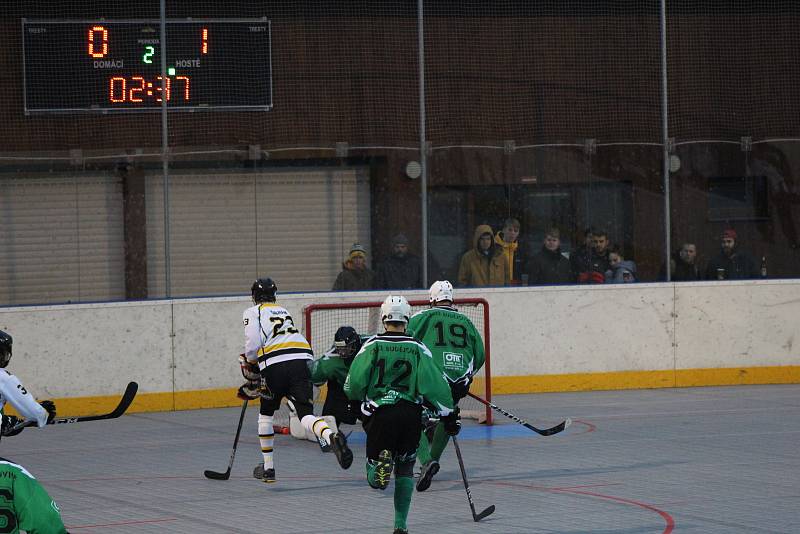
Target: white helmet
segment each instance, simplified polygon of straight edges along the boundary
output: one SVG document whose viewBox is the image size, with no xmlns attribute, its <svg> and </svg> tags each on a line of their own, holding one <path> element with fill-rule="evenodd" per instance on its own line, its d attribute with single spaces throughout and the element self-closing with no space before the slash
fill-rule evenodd
<svg viewBox="0 0 800 534">
<path fill-rule="evenodd" d="M 430 303 L 434 304 L 443 301 L 453 301 L 453 286 L 449 281 L 443 280 L 445 281 L 435 281 L 429 290 L 429 297 Z"/>
<path fill-rule="evenodd" d="M 401 322 L 407 325 L 411 312 L 411 308 L 406 298 L 402 296 L 391 295 L 386 298 L 381 307 L 381 320 L 384 322 Z"/>
</svg>

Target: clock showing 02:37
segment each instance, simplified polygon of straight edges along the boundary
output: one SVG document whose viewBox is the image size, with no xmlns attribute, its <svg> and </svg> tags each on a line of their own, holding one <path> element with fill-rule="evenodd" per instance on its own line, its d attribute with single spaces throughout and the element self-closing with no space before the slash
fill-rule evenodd
<svg viewBox="0 0 800 534">
<path fill-rule="evenodd" d="M 158 20 L 91 21 L 22 19 L 25 114 L 47 113 L 136 112 L 160 111 L 165 107 L 171 111 L 190 111 L 207 110 L 264 111 L 272 108 L 271 43 L 271 27 L 268 18 L 254 19 L 207 19 L 166 20 L 163 28 Z"/>
</svg>

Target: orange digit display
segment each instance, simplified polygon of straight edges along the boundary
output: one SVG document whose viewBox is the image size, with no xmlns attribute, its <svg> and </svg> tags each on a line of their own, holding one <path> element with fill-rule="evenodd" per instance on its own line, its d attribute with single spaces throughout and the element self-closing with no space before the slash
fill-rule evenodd
<svg viewBox="0 0 800 534">
<path fill-rule="evenodd" d="M 110 80 L 109 97 L 111 102 L 118 103 L 125 102 L 126 96 L 126 82 L 125 78 L 121 77 L 112 77 Z M 115 91 L 115 85 L 119 85 L 120 87 L 119 91 Z"/>
<path fill-rule="evenodd" d="M 143 77 L 135 76 L 131 78 L 131 82 L 138 82 L 140 87 L 131 87 L 128 98 L 130 102 L 143 102 L 142 97 L 134 94 L 138 92 L 140 96 L 144 92 L 145 86 L 145 81 Z"/>
<path fill-rule="evenodd" d="M 93 26 L 88 33 L 88 52 L 91 57 L 96 58 L 104 58 L 108 53 L 108 32 L 106 28 L 102 26 Z M 97 51 L 95 44 L 97 32 L 99 33 L 101 39 L 99 49 L 99 51 Z"/>
<path fill-rule="evenodd" d="M 165 83 L 161 83 L 162 78 L 163 77 L 159 76 L 155 79 L 159 82 L 156 87 L 157 90 L 165 94 L 166 101 L 169 102 L 171 97 L 171 80 L 168 76 Z M 161 96 L 157 96 L 156 99 L 157 102 L 161 102 L 162 100 Z M 162 89 L 162 85 L 164 86 Z"/>
<path fill-rule="evenodd" d="M 213 110 L 236 111 L 270 111 L 272 107 L 271 21 L 265 17 L 246 18 L 161 18 L 22 19 L 23 105 L 26 114 L 71 113 L 176 113 Z"/>
<path fill-rule="evenodd" d="M 180 80 L 184 81 L 185 84 L 184 89 L 184 100 L 189 103 L 190 97 L 190 84 L 189 77 L 187 76 L 176 76 L 176 80 Z"/>
</svg>

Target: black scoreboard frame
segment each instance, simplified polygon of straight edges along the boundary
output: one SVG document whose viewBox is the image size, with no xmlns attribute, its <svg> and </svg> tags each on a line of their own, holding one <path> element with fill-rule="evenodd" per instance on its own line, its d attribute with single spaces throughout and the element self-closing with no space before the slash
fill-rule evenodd
<svg viewBox="0 0 800 534">
<path fill-rule="evenodd" d="M 151 66 L 138 66 L 134 72 L 125 63 L 135 63 L 134 42 L 123 53 L 129 54 L 123 59 L 122 68 L 97 68 L 89 58 L 87 64 L 77 64 L 76 45 L 56 42 L 49 47 L 54 51 L 46 74 L 30 69 L 28 65 L 48 58 L 31 57 L 30 29 L 35 28 L 44 33 L 50 27 L 67 28 L 78 27 L 83 31 L 94 26 L 105 28 L 125 28 L 130 33 L 149 31 L 160 54 L 160 19 L 22 19 L 23 102 L 25 115 L 56 114 L 101 114 L 162 112 L 163 107 L 159 96 L 164 89 L 160 84 L 161 71 L 160 58 Z M 264 64 L 256 64 L 255 73 L 240 72 L 241 76 L 250 76 L 255 97 L 247 94 L 248 102 L 225 103 L 232 95 L 226 89 L 227 80 L 214 80 L 214 70 L 203 71 L 199 62 L 197 70 L 183 70 L 199 79 L 208 92 L 208 85 L 220 92 L 211 97 L 215 101 L 174 103 L 168 98 L 166 109 L 171 112 L 228 111 L 270 111 L 273 107 L 272 34 L 271 22 L 267 17 L 255 18 L 202 18 L 166 19 L 166 46 L 168 70 L 178 59 L 173 50 L 187 47 L 175 31 L 169 29 L 184 25 L 232 25 L 240 31 L 264 33 L 266 50 L 255 56 Z M 34 82 L 52 73 L 63 78 L 71 74 L 79 84 L 72 102 L 85 98 L 86 104 L 73 105 L 71 101 L 63 105 L 53 104 L 64 94 L 55 87 L 46 89 L 32 87 Z M 247 61 L 252 55 L 252 47 L 242 46 L 239 50 L 223 52 L 221 67 L 236 76 L 235 64 L 244 69 L 252 65 Z M 104 75 L 117 74 L 117 92 L 122 88 L 124 105 L 116 106 L 110 100 L 104 101 L 102 86 L 97 84 L 98 72 Z M 189 76 L 175 76 L 184 79 L 184 85 L 177 85 L 172 92 L 172 75 L 168 74 L 166 87 L 168 97 L 183 90 L 189 99 Z M 126 75 L 142 85 L 133 89 L 140 100 L 125 103 L 125 88 Z M 59 70 L 52 67 L 59 59 L 69 62 Z M 112 80 L 106 96 L 111 97 L 115 91 Z M 50 103 L 44 106 L 37 103 L 46 100 Z M 170 47 L 171 39 L 179 45 Z M 44 96 L 34 95 L 34 89 Z M 212 49 L 216 45 L 212 38 Z"/>
</svg>

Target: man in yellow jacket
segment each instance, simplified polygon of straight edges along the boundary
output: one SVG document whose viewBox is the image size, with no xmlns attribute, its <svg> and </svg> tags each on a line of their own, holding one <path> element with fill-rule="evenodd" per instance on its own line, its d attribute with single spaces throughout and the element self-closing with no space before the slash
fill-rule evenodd
<svg viewBox="0 0 800 534">
<path fill-rule="evenodd" d="M 511 284 L 516 285 L 520 285 L 522 278 L 522 274 L 527 271 L 527 254 L 518 239 L 520 232 L 520 221 L 514 218 L 507 218 L 504 223 L 503 229 L 495 235 L 495 243 L 501 248 L 507 259 L 509 275 Z"/>
<path fill-rule="evenodd" d="M 494 234 L 492 228 L 488 225 L 479 225 L 475 230 L 472 242 L 472 248 L 461 257 L 458 276 L 459 285 L 463 287 L 488 286 L 505 286 L 510 284 L 510 276 L 508 259 L 500 247 L 494 244 Z"/>
</svg>

